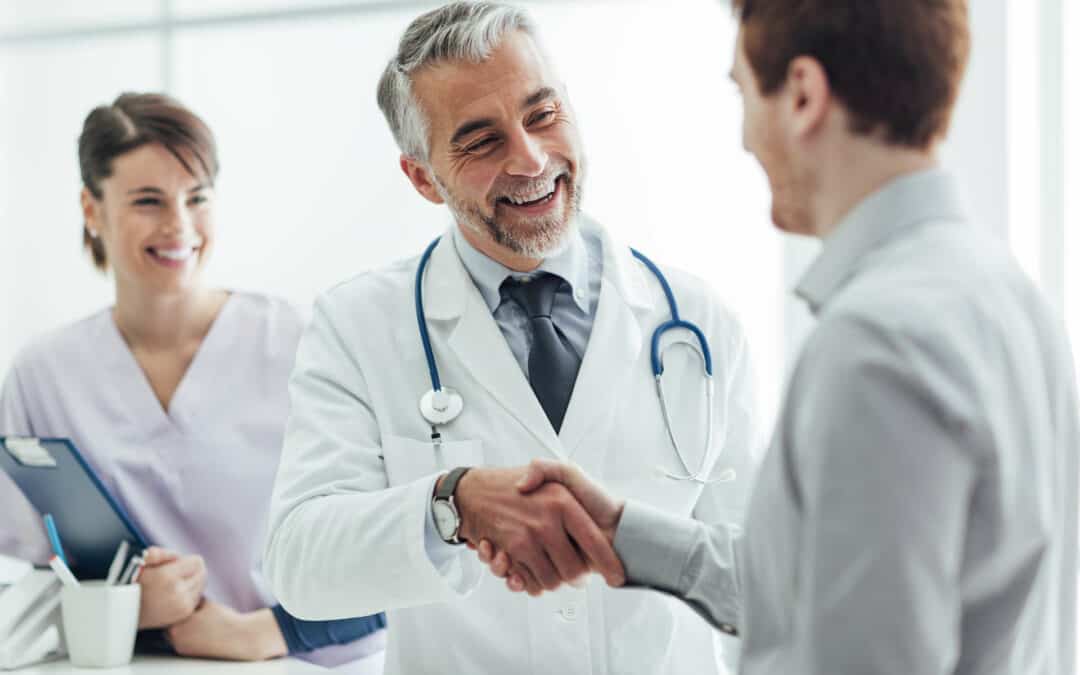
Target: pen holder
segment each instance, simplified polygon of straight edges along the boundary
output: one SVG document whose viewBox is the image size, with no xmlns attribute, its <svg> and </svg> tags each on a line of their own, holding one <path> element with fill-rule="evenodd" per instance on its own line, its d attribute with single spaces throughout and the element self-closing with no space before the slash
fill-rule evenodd
<svg viewBox="0 0 1080 675">
<path fill-rule="evenodd" d="M 138 624 L 140 605 L 140 588 L 139 584 L 106 585 L 104 581 L 85 581 L 77 587 L 64 586 L 61 592 L 62 621 L 70 660 L 74 666 L 104 668 L 124 665 L 131 662 Z"/>
</svg>

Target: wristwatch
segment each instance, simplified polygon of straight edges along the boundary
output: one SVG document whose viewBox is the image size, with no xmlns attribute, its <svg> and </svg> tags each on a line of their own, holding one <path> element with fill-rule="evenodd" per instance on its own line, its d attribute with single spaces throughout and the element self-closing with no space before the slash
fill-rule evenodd
<svg viewBox="0 0 1080 675">
<path fill-rule="evenodd" d="M 436 490 L 432 502 L 432 514 L 437 531 L 443 540 L 452 545 L 460 545 L 466 543 L 458 537 L 461 523 L 460 515 L 454 500 L 454 493 L 461 478 L 469 471 L 470 467 L 458 467 L 451 471 Z"/>
</svg>

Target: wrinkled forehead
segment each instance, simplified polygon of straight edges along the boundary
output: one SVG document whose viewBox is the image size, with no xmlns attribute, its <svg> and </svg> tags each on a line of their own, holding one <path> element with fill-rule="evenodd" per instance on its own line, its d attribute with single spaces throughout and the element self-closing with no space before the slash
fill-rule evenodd
<svg viewBox="0 0 1080 675">
<path fill-rule="evenodd" d="M 421 69 L 412 75 L 414 93 L 429 122 L 433 142 L 445 141 L 462 122 L 472 118 L 497 120 L 517 118 L 522 104 L 539 91 L 548 89 L 562 92 L 562 87 L 549 60 L 539 45 L 527 33 L 515 31 L 506 36 L 487 59 L 480 62 L 454 61 L 441 63 Z"/>
</svg>

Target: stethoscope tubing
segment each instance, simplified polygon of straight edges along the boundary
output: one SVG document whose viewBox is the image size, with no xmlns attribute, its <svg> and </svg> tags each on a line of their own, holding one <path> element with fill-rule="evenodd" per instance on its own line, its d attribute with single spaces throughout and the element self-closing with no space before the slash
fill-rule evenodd
<svg viewBox="0 0 1080 675">
<path fill-rule="evenodd" d="M 632 255 L 647 267 L 661 285 L 669 307 L 671 318 L 658 326 L 652 334 L 650 348 L 650 359 L 663 418 L 671 442 L 686 475 L 673 474 L 664 469 L 663 474 L 675 480 L 690 481 L 705 485 L 730 480 L 727 476 L 712 481 L 702 476 L 712 442 L 714 430 L 713 387 L 713 365 L 711 352 L 706 336 L 697 325 L 681 319 L 674 294 L 665 276 L 649 258 L 635 249 L 631 248 Z M 660 343 L 662 336 L 669 331 L 678 329 L 687 330 L 695 336 L 700 347 L 699 355 L 702 359 L 706 375 L 706 401 L 708 409 L 707 434 L 701 464 L 696 472 L 691 470 L 685 459 L 675 434 L 662 385 L 663 365 Z M 433 394 L 443 389 L 425 318 L 422 287 L 424 273 L 434 250 L 441 240 L 439 236 L 428 245 L 421 256 L 417 268 L 415 283 L 415 307 L 418 329 L 430 376 Z M 433 439 L 439 436 L 436 430 L 436 422 L 432 421 Z"/>
</svg>

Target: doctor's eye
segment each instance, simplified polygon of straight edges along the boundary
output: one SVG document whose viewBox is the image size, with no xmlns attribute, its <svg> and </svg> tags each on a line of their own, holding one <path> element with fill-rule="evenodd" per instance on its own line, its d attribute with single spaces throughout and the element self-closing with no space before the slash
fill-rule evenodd
<svg viewBox="0 0 1080 675">
<path fill-rule="evenodd" d="M 145 197 L 134 201 L 133 204 L 137 206 L 155 206 L 160 205 L 160 200 L 156 198 L 152 197 Z"/>
<path fill-rule="evenodd" d="M 196 205 L 205 203 L 209 201 L 209 198 L 205 195 L 200 194 L 194 196 L 189 200 L 189 204 Z"/>
<path fill-rule="evenodd" d="M 497 142 L 497 138 L 493 136 L 489 136 L 479 140 L 476 142 L 467 146 L 465 150 L 467 153 L 480 152 L 491 149 Z"/>
<path fill-rule="evenodd" d="M 549 109 L 546 109 L 539 112 L 529 119 L 529 126 L 553 121 L 559 111 L 553 107 Z"/>
</svg>

